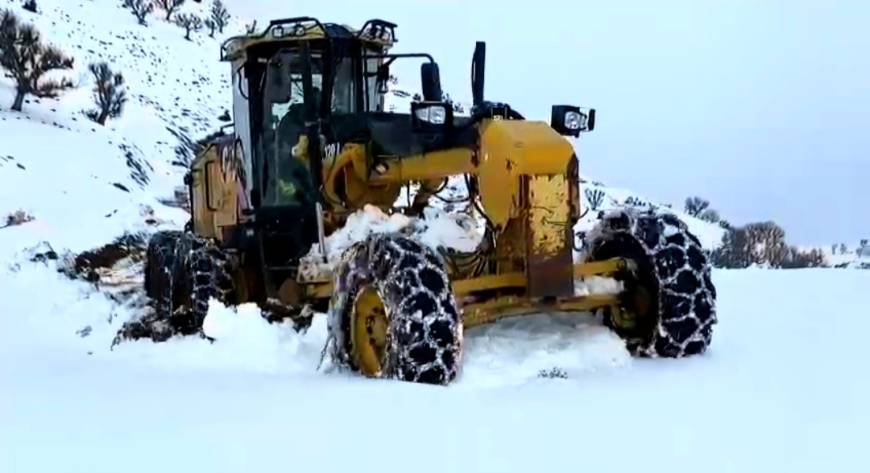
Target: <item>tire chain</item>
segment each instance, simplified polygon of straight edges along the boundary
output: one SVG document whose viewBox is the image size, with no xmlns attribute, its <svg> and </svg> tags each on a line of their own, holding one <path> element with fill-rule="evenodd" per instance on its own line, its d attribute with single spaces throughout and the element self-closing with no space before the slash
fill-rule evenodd
<svg viewBox="0 0 870 473">
<path fill-rule="evenodd" d="M 383 300 L 390 326 L 388 338 L 389 356 L 384 369 L 384 375 L 407 381 L 437 384 L 447 384 L 457 377 L 461 356 L 463 330 L 460 312 L 442 263 L 432 251 L 420 244 L 403 236 L 387 234 L 374 236 L 348 249 L 344 254 L 335 277 L 335 292 L 330 303 L 329 322 L 330 340 L 327 345 L 332 359 L 337 365 L 355 370 L 350 337 L 351 314 L 359 291 L 368 284 L 373 284 Z"/>
<path fill-rule="evenodd" d="M 115 340 L 114 345 L 124 339 L 150 338 L 156 342 L 164 341 L 177 334 L 186 335 L 201 333 L 203 321 L 208 312 L 209 300 L 213 297 L 226 303 L 232 291 L 232 280 L 228 272 L 227 260 L 219 248 L 211 241 L 188 233 L 169 231 L 157 233 L 152 239 L 147 250 L 148 263 L 146 267 L 145 284 L 146 293 L 153 301 L 153 311 L 136 320 L 124 324 Z M 177 305 L 179 291 L 185 300 Z"/>
<path fill-rule="evenodd" d="M 686 224 L 674 215 L 667 213 L 659 214 L 652 210 L 625 209 L 604 216 L 598 227 L 587 235 L 586 248 L 595 249 L 617 234 L 629 235 L 642 246 L 648 258 L 654 263 L 655 277 L 660 289 L 658 300 L 660 317 L 652 337 L 644 343 L 629 339 L 627 346 L 633 355 L 647 357 L 682 357 L 705 352 L 712 340 L 712 328 L 718 321 L 715 307 L 716 291 L 711 279 L 711 269 L 699 240 L 690 233 Z"/>
</svg>

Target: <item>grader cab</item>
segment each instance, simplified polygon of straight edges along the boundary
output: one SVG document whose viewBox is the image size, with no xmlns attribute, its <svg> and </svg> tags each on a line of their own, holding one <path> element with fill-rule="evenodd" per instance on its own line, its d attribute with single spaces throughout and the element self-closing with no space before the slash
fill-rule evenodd
<svg viewBox="0 0 870 473">
<path fill-rule="evenodd" d="M 546 311 L 599 311 L 635 355 L 676 357 L 703 352 L 710 343 L 715 316 L 715 293 L 707 260 L 697 239 L 677 217 L 648 210 L 618 210 L 602 216 L 596 228 L 580 239 L 573 230 L 582 216 L 577 157 L 569 139 L 594 128 L 596 111 L 568 105 L 553 106 L 550 122 L 527 120 L 507 104 L 484 100 L 485 45 L 478 42 L 472 60 L 473 106 L 468 116 L 460 116 L 442 94 L 438 65 L 429 54 L 391 53 L 396 40 L 396 24 L 372 19 L 357 29 L 304 17 L 273 21 L 263 32 L 229 39 L 221 49 L 221 59 L 231 64 L 234 100 L 234 132 L 216 138 L 194 159 L 189 176 L 192 219 L 185 231 L 159 232 L 149 243 L 145 287 L 154 311 L 123 329 L 122 336 L 163 340 L 173 335 L 199 333 L 212 298 L 230 304 L 257 302 L 269 317 L 304 321 L 311 313 L 329 313 L 329 353 L 336 364 L 370 376 L 439 384 L 452 382 L 460 369 L 464 329 L 506 317 Z M 369 235 L 346 250 L 340 262 L 315 276 L 302 270 L 304 258 L 325 253 L 326 241 L 346 224 L 348 217 L 368 206 L 419 217 L 452 178 L 466 183 L 466 203 L 485 229 L 474 251 L 432 247 L 402 232 Z M 421 92 L 407 110 L 385 111 L 385 101 L 395 61 L 419 61 Z M 619 289 L 601 293 L 578 290 L 578 281 L 597 276 L 610 278 Z M 410 204 L 399 209 L 397 197 L 412 184 L 416 191 Z"/>
</svg>

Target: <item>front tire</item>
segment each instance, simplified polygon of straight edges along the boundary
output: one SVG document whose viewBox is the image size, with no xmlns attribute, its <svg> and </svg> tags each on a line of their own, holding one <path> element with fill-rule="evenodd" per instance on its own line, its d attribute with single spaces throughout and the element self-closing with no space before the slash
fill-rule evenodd
<svg viewBox="0 0 870 473">
<path fill-rule="evenodd" d="M 371 377 L 387 377 L 414 382 L 445 385 L 454 380 L 458 373 L 461 360 L 463 330 L 461 316 L 447 275 L 441 262 L 433 251 L 414 241 L 399 235 L 376 235 L 347 249 L 335 277 L 335 292 L 330 302 L 329 325 L 332 359 L 338 365 Z"/>
<path fill-rule="evenodd" d="M 711 267 L 699 241 L 688 229 L 685 223 L 672 214 L 658 214 L 651 210 L 642 211 L 625 209 L 606 215 L 586 239 L 587 261 L 598 261 L 619 256 L 634 261 L 635 270 L 617 274 L 617 278 L 625 286 L 618 318 L 609 311 L 605 311 L 605 323 L 624 339 L 630 352 L 636 356 L 653 357 L 681 357 L 703 353 L 711 343 L 713 327 L 717 322 L 716 307 L 716 291 L 711 278 Z"/>
</svg>

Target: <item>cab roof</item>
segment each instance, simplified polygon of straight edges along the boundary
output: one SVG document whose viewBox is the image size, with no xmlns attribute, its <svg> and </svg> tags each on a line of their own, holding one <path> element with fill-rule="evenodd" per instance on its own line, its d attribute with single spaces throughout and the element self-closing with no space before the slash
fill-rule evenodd
<svg viewBox="0 0 870 473">
<path fill-rule="evenodd" d="M 396 24 L 384 20 L 376 19 L 368 20 L 360 29 L 354 29 L 346 25 L 341 25 L 333 23 L 323 23 L 312 17 L 296 17 L 292 18 L 273 20 L 263 32 L 238 36 L 230 38 L 221 45 L 221 61 L 234 61 L 243 57 L 251 46 L 267 43 L 282 43 L 324 39 L 347 40 L 354 40 L 386 50 L 398 41 L 395 34 Z"/>
</svg>

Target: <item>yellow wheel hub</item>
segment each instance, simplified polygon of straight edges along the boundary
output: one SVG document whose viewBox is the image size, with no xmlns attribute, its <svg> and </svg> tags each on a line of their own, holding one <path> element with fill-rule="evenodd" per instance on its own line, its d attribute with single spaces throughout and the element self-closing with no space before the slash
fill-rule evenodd
<svg viewBox="0 0 870 473">
<path fill-rule="evenodd" d="M 634 330 L 645 321 L 650 320 L 655 309 L 651 293 L 644 287 L 640 285 L 634 285 L 624 299 L 625 307 L 615 306 L 611 306 L 611 319 L 616 328 L 624 330 Z"/>
<path fill-rule="evenodd" d="M 376 289 L 372 286 L 367 286 L 358 295 L 354 305 L 351 324 L 352 356 L 361 373 L 370 377 L 379 377 L 383 369 L 388 351 L 388 319 L 383 302 Z"/>
</svg>

